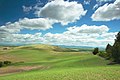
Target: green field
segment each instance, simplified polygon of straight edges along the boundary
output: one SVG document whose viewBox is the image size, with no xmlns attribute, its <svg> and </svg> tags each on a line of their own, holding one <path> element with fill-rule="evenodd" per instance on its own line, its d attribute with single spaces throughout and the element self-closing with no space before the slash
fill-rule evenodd
<svg viewBox="0 0 120 80">
<path fill-rule="evenodd" d="M 12 63 L 10 66 L 6 66 L 2 68 L 0 68 L 0 71 L 3 71 L 3 73 L 0 73 L 0 80 L 120 80 L 120 66 L 119 64 L 111 65 L 106 65 L 110 62 L 96 55 L 93 55 L 92 52 L 85 50 L 87 51 L 76 52 L 78 51 L 67 51 L 70 49 L 63 49 L 55 46 L 43 45 L 32 45 L 30 46 L 25 46 L 17 47 L 13 47 L 8 50 L 0 50 L 0 61 L 7 60 L 12 61 Z M 26 68 L 30 68 L 31 69 L 26 69 Z"/>
</svg>

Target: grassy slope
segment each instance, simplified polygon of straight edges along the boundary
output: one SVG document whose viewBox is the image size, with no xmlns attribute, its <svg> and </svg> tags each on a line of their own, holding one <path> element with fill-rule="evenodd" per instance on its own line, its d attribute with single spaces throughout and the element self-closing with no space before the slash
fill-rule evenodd
<svg viewBox="0 0 120 80">
<path fill-rule="evenodd" d="M 26 47 L 18 47 L 12 50 L 8 51 L 1 51 L 0 56 L 1 54 L 0 60 L 3 55 L 4 57 L 5 55 L 6 59 L 11 60 L 14 62 L 19 62 L 24 61 L 24 63 L 20 63 L 12 64 L 17 67 L 18 66 L 36 65 L 42 65 L 45 67 L 50 67 L 48 68 L 35 70 L 24 72 L 13 74 L 11 74 L 6 76 L 2 76 L 1 75 L 0 80 L 120 80 L 120 66 L 118 65 L 105 65 L 109 62 L 97 56 L 94 56 L 88 52 L 56 52 L 52 50 L 56 47 L 53 47 L 45 45 L 40 45 L 42 46 L 34 45 L 36 46 Z"/>
</svg>

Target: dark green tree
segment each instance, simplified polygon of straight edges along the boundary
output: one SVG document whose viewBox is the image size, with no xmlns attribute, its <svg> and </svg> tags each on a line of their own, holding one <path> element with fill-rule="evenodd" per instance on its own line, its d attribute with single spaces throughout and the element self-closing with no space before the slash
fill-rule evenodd
<svg viewBox="0 0 120 80">
<path fill-rule="evenodd" d="M 112 57 L 114 62 L 120 63 L 120 31 L 116 36 L 115 42 L 112 49 Z"/>
<path fill-rule="evenodd" d="M 112 55 L 112 47 L 109 43 L 106 48 L 106 51 L 105 56 L 108 61 L 112 56 L 111 53 Z"/>
<path fill-rule="evenodd" d="M 109 53 L 108 58 L 110 58 L 110 60 L 114 61 L 112 62 L 120 63 L 120 32 L 118 32 L 118 34 L 116 36 L 115 42 L 113 46 L 112 46 L 108 44 L 106 48 L 106 52 L 108 55 Z"/>
<path fill-rule="evenodd" d="M 116 34 L 116 39 L 115 40 L 116 42 L 120 42 L 120 32 L 118 32 L 117 36 Z"/>
<path fill-rule="evenodd" d="M 95 56 L 98 52 L 99 54 L 99 48 L 94 48 L 93 52 L 92 52 Z"/>
</svg>

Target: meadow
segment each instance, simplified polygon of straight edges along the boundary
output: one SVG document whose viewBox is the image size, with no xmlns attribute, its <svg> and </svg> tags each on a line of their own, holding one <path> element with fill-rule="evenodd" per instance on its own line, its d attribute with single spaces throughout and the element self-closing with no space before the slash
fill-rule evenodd
<svg viewBox="0 0 120 80">
<path fill-rule="evenodd" d="M 0 47 L 1 48 L 0 53 L 0 61 L 7 60 L 12 62 L 12 64 L 8 66 L 3 66 L 5 67 L 0 68 L 0 80 L 120 80 L 120 66 L 119 64 L 109 65 L 107 64 L 110 62 L 96 55 L 93 55 L 91 51 L 89 50 L 80 51 L 76 51 L 74 50 L 61 48 L 56 46 L 44 45 L 31 45 L 29 46 L 11 47 L 7 50 L 2 50 L 2 47 Z"/>
</svg>

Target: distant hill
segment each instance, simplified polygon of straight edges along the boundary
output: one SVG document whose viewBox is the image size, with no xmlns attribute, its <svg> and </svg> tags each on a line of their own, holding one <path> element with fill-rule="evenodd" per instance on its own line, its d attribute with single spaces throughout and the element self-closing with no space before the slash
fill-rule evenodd
<svg viewBox="0 0 120 80">
<path fill-rule="evenodd" d="M 32 47 L 33 45 L 34 48 L 38 48 L 51 49 L 53 50 L 54 49 L 61 50 L 62 48 L 62 50 L 66 48 L 68 49 L 69 47 L 69 51 L 71 49 L 83 49 L 88 50 L 92 50 L 96 47 L 84 46 L 74 46 L 60 45 L 55 45 L 41 44 L 23 44 L 11 45 L 3 44 L 5 45 L 0 45 L 0 46 L 4 46 L 17 47 L 17 46 L 22 47 L 29 47 L 27 46 Z M 101 47 L 98 48 L 101 50 L 105 50 L 105 48 Z M 58 48 L 59 48 L 60 49 L 58 49 Z"/>
<path fill-rule="evenodd" d="M 83 46 L 71 46 L 61 45 L 57 45 L 63 48 L 85 48 L 90 49 L 88 48 L 93 48 L 95 47 Z"/>
<path fill-rule="evenodd" d="M 60 52 L 76 52 L 78 51 L 71 48 L 65 48 L 58 46 L 51 45 L 43 44 L 33 44 L 35 45 L 31 45 L 19 46 L 15 48 L 24 49 L 31 49 L 42 50 L 46 50 Z"/>
<path fill-rule="evenodd" d="M 84 46 L 71 46 L 61 45 L 57 45 L 63 48 L 72 48 L 85 50 L 92 50 L 96 47 Z M 105 48 L 101 47 L 98 48 L 101 50 L 105 50 Z"/>
</svg>

